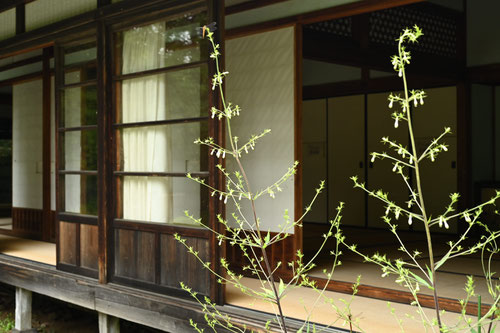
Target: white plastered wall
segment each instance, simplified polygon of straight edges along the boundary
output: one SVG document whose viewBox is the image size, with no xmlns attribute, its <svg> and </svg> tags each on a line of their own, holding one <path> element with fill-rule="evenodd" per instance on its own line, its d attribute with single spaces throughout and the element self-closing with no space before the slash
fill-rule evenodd
<svg viewBox="0 0 500 333">
<path fill-rule="evenodd" d="M 43 200 L 42 195 L 42 143 L 43 139 L 42 130 L 42 80 L 35 80 L 24 83 L 13 85 L 13 188 L 12 198 L 14 207 L 42 209 Z"/>
<path fill-rule="evenodd" d="M 43 205 L 42 187 L 43 187 L 43 160 L 42 152 L 43 148 L 42 107 L 42 80 L 36 80 L 13 86 L 13 179 L 13 206 L 16 207 L 42 209 Z M 54 91 L 54 77 L 51 81 L 51 195 L 51 210 L 55 210 L 55 114 Z"/>
<path fill-rule="evenodd" d="M 97 8 L 97 0 L 38 0 L 26 4 L 26 30 L 28 31 L 80 14 L 90 11 Z"/>
<path fill-rule="evenodd" d="M 15 8 L 8 10 L 1 13 L 0 14 L 0 40 L 7 39 L 7 38 L 15 36 L 16 28 L 16 23 L 15 18 L 16 14 L 15 12 Z"/>
<path fill-rule="evenodd" d="M 242 162 L 250 180 L 254 192 L 273 183 L 281 177 L 294 162 L 294 106 L 295 102 L 294 89 L 294 26 L 271 31 L 233 39 L 226 41 L 226 67 L 230 74 L 227 78 L 226 92 L 227 100 L 242 107 L 241 116 L 233 119 L 232 124 L 233 133 L 240 138 L 241 145 L 253 134 L 257 134 L 270 127 L 273 131 L 258 143 L 254 151 L 242 157 Z M 284 192 L 278 192 L 275 199 L 266 196 L 256 202 L 257 212 L 261 219 L 261 225 L 263 230 L 279 231 L 278 225 L 283 224 L 283 214 L 286 208 L 292 217 L 294 210 L 294 184 L 292 179 L 282 186 Z M 249 206 L 246 201 L 243 210 L 247 216 L 251 216 Z M 228 158 L 228 169 L 235 169 Z"/>
<path fill-rule="evenodd" d="M 263 22 L 309 12 L 333 7 L 349 3 L 360 1 L 361 0 L 289 0 L 246 11 L 241 12 L 226 16 L 225 25 L 226 29 L 230 29 Z"/>
</svg>

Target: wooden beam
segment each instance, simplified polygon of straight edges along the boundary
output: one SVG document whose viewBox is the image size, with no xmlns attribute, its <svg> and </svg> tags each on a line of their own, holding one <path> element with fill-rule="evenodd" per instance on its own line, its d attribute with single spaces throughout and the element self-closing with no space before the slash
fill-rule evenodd
<svg viewBox="0 0 500 333">
<path fill-rule="evenodd" d="M 0 12 L 2 12 L 16 7 L 19 6 L 35 1 L 36 0 L 2 0 L 1 4 L 0 5 Z"/>
<path fill-rule="evenodd" d="M 214 33 L 216 43 L 220 45 L 220 50 L 222 55 L 219 60 L 220 65 L 225 68 L 225 22 L 224 18 L 225 14 L 225 1 L 210 1 L 208 16 L 210 20 L 219 23 L 219 28 Z M 212 264 L 210 268 L 221 275 L 226 274 L 220 264 L 220 258 L 226 258 L 226 246 L 220 246 L 215 233 L 211 233 L 207 236 L 209 240 L 209 257 Z M 208 169 L 209 173 L 208 182 L 211 187 L 221 190 L 225 189 L 225 179 L 223 174 L 215 166 L 219 164 L 225 167 L 225 160 L 214 155 L 208 155 Z M 212 196 L 208 196 L 208 210 L 209 226 L 220 233 L 226 233 L 225 229 L 222 224 L 217 221 L 216 216 L 220 215 L 225 219 L 225 205 L 219 200 Z M 221 306 L 225 303 L 225 285 L 218 283 L 215 274 L 209 274 L 210 295 L 211 299 Z M 208 121 L 208 136 L 215 138 L 217 144 L 225 146 L 225 123 L 211 118 Z M 219 109 L 223 109 L 222 101 L 219 90 L 209 90 L 208 101 L 208 105 L 213 106 Z M 214 60 L 208 63 L 208 77 L 213 77 L 216 73 L 216 68 Z M 211 51 L 208 48 L 203 56 L 208 57 Z"/>
<path fill-rule="evenodd" d="M 238 4 L 226 7 L 225 10 L 226 15 L 228 15 L 235 14 L 240 12 L 254 9 L 263 7 L 282 2 L 286 1 L 288 0 L 252 0 Z"/>
<path fill-rule="evenodd" d="M 356 80 L 330 83 L 306 86 L 303 87 L 303 95 L 304 99 L 314 99 L 359 94 L 395 91 L 401 89 L 401 79 L 394 75 L 394 77 L 388 77 L 376 78 L 365 80 Z M 412 85 L 424 88 L 430 88 L 457 85 L 457 81 L 452 79 L 428 77 L 427 76 L 411 77 Z"/>
<path fill-rule="evenodd" d="M 294 26 L 294 113 L 294 160 L 299 162 L 294 180 L 294 217 L 296 222 L 303 214 L 302 167 L 303 163 L 302 154 L 302 105 L 303 95 L 302 78 L 303 70 L 302 66 L 303 60 L 303 38 L 302 33 L 303 31 L 301 23 Z M 294 229 L 294 235 L 293 262 L 297 260 L 296 254 L 299 249 L 303 254 L 303 235 L 301 227 L 295 226 Z"/>
<path fill-rule="evenodd" d="M 26 19 L 25 18 L 25 3 L 16 6 L 16 35 L 22 34 L 26 31 L 25 24 Z"/>
<path fill-rule="evenodd" d="M 113 102 L 109 99 L 112 95 L 109 88 L 108 77 L 112 74 L 111 69 L 111 60 L 109 56 L 111 48 L 108 44 L 110 34 L 103 22 L 98 22 L 97 45 L 97 67 L 98 73 L 97 78 L 98 94 L 97 98 L 98 102 L 98 141 L 100 149 L 98 156 L 98 188 L 102 198 L 98 203 L 98 251 L 99 283 L 108 283 L 108 270 L 110 258 L 108 255 L 110 252 L 108 239 L 111 237 L 111 228 L 110 223 L 112 216 L 108 210 L 112 202 L 113 195 L 107 185 L 109 180 L 113 180 L 112 169 L 110 162 L 105 156 L 112 156 L 112 147 L 107 138 L 111 137 L 112 130 L 111 125 L 112 121 L 112 114 L 108 108 L 109 103 Z"/>
<path fill-rule="evenodd" d="M 466 75 L 468 80 L 472 83 L 489 84 L 496 85 L 500 84 L 500 63 L 495 63 L 497 64 L 492 64 L 476 66 L 471 67 L 467 68 L 467 73 Z"/>
<path fill-rule="evenodd" d="M 424 0 L 365 0 L 338 6 L 333 6 L 329 8 L 291 16 L 270 21 L 236 28 L 226 31 L 226 37 L 230 39 L 247 35 L 271 30 L 299 23 L 304 25 L 318 22 L 336 19 L 344 17 L 352 16 L 379 10 L 406 5 L 426 1 Z"/>
</svg>

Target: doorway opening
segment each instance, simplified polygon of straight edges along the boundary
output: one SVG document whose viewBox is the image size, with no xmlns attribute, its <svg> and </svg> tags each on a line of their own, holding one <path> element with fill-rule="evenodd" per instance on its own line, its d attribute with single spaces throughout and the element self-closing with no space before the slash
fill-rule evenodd
<svg viewBox="0 0 500 333">
<path fill-rule="evenodd" d="M 55 154 L 54 127 L 53 79 L 52 75 L 53 61 L 52 47 L 24 52 L 0 59 L 0 206 L 0 221 L 1 253 L 49 264 L 55 264 L 55 225 L 53 220 L 55 208 L 54 176 L 53 163 Z"/>
<path fill-rule="evenodd" d="M 464 38 L 464 8 L 441 6 L 442 1 L 432 1 L 394 8 L 307 25 L 303 27 L 303 120 L 302 124 L 303 180 L 302 187 L 305 206 L 311 200 L 320 181 L 326 179 L 326 188 L 304 221 L 303 236 L 304 253 L 310 256 L 315 252 L 318 241 L 329 227 L 340 201 L 346 203 L 342 216 L 341 226 L 349 244 L 358 244 L 358 249 L 368 255 L 380 253 L 394 259 L 406 257 L 399 249 L 401 244 L 389 230 L 382 217 L 387 206 L 359 189 L 353 189 L 352 175 L 366 184 L 367 189 L 389 193 L 389 199 L 404 207 L 409 199 L 409 190 L 401 176 L 393 172 L 394 163 L 388 159 L 372 162 L 370 152 L 391 151 L 380 142 L 386 136 L 409 148 L 409 138 L 406 126 L 395 127 L 388 104 L 388 93 L 401 93 L 402 81 L 392 69 L 390 58 L 396 51 L 395 41 L 406 24 L 415 24 L 423 29 L 424 35 L 417 45 L 408 48 L 412 53 L 412 61 L 407 70 L 410 89 L 424 89 L 428 97 L 424 105 L 417 107 L 412 114 L 417 150 L 423 151 L 432 140 L 450 126 L 452 134 L 445 137 L 448 150 L 434 162 L 423 161 L 421 177 L 427 211 L 435 217 L 443 214 L 450 202 L 450 193 L 462 192 L 460 206 L 465 207 L 472 203 L 471 184 L 465 176 L 468 172 L 467 124 L 467 103 L 462 74 L 465 70 L 465 51 L 461 42 Z M 363 262 L 362 258 L 343 248 L 342 264 L 333 275 L 332 290 L 351 292 L 351 286 L 360 274 L 364 295 L 405 302 L 404 289 L 389 279 L 382 278 L 380 268 Z M 485 279 L 478 256 L 454 259 L 441 268 L 439 274 L 442 281 L 464 284 L 467 276 L 473 274 L 478 280 Z M 426 241 L 423 225 L 392 220 L 398 224 L 398 234 L 406 246 L 422 252 L 421 261 L 428 260 Z M 455 240 L 462 227 L 458 221 L 452 221 L 449 228 L 435 228 L 433 240 L 436 257 L 443 256 L 449 248 L 447 241 Z M 318 268 L 310 274 L 319 279 L 327 279 L 322 270 L 329 267 L 332 258 L 328 253 L 336 247 L 334 238 L 320 256 Z M 457 299 L 463 288 L 444 288 L 440 290 L 442 296 Z M 415 188 L 415 180 L 410 176 L 408 182 L 410 187 Z"/>
</svg>

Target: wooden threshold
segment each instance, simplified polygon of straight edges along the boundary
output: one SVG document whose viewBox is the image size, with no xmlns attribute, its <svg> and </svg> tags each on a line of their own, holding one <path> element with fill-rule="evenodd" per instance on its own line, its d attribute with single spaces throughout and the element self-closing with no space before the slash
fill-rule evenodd
<svg viewBox="0 0 500 333">
<path fill-rule="evenodd" d="M 415 300 L 410 292 L 362 284 L 358 286 L 358 291 L 357 295 L 376 299 L 407 304 L 409 304 Z M 323 288 L 328 283 L 326 290 L 348 294 L 352 294 L 353 290 L 353 282 L 333 281 L 328 281 L 327 279 L 311 277 L 312 280 L 316 281 L 319 288 Z M 439 303 L 440 309 L 452 312 L 459 313 L 463 310 L 458 300 L 444 297 L 439 297 Z M 434 308 L 434 300 L 431 295 L 422 295 L 417 296 L 421 306 L 429 308 Z M 466 307 L 466 313 L 470 315 L 478 315 L 478 304 L 474 302 L 469 301 Z M 481 312 L 484 316 L 490 308 L 487 304 L 482 304 Z"/>
</svg>

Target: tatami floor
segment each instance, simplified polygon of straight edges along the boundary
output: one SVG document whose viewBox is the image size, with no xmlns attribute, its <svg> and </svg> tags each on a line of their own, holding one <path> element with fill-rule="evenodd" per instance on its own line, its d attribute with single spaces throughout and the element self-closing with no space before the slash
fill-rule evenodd
<svg viewBox="0 0 500 333">
<path fill-rule="evenodd" d="M 438 289 L 440 297 L 458 300 L 466 297 L 465 286 L 467 276 L 474 275 L 476 295 L 481 295 L 483 304 L 492 301 L 487 289 L 480 254 L 474 254 L 470 256 L 452 259 L 442 266 L 438 272 Z M 382 277 L 382 271 L 377 265 L 364 263 L 363 258 L 343 248 L 343 253 L 340 258 L 342 265 L 337 267 L 333 275 L 333 280 L 352 283 L 361 275 L 361 284 L 370 286 L 395 290 L 408 291 L 395 282 L 396 276 Z M 401 327 L 385 301 L 366 297 L 355 296 L 351 306 L 353 318 L 359 322 L 361 330 L 367 332 L 402 332 Z M 391 258 L 405 258 L 404 254 L 398 250 L 398 246 L 392 237 L 384 231 L 360 229 L 355 229 L 344 231 L 353 244 L 358 244 L 358 248 L 365 254 L 370 255 L 375 253 L 386 254 Z M 308 315 L 307 308 L 311 308 L 315 301 L 317 295 L 311 288 L 296 288 L 284 300 L 284 310 L 286 315 L 299 319 L 305 319 Z M 410 318 L 418 318 L 415 307 L 406 304 L 392 303 L 391 305 L 397 318 L 401 319 L 404 332 L 427 332 L 420 322 Z M 257 301 L 242 295 L 235 287 L 227 286 L 227 302 L 237 306 L 246 307 L 267 312 L 273 312 L 271 306 L 261 301 Z M 320 301 L 314 312 L 313 321 L 332 326 L 348 329 L 333 311 L 331 306 Z M 425 237 L 422 233 L 408 232 L 400 234 L 409 249 L 419 249 L 422 253 L 420 261 L 425 265 L 428 260 L 426 248 Z M 453 238 L 448 235 L 436 235 L 434 245 L 435 258 L 440 259 L 448 249 L 447 241 Z M 332 258 L 323 258 L 317 262 L 318 266 L 309 273 L 318 278 L 327 278 L 322 270 L 331 268 Z M 342 306 L 344 300 L 348 300 L 351 295 L 326 291 L 327 297 L 334 300 L 335 304 Z M 458 322 L 458 314 L 447 312 L 443 318 L 445 323 L 454 324 Z M 500 259 L 497 255 L 491 262 L 491 272 L 500 272 Z M 259 289 L 258 279 L 244 279 L 244 283 Z M 317 235 L 310 235 L 311 239 L 309 243 L 317 246 Z M 422 286 L 421 293 L 431 295 L 432 291 Z M 434 309 L 425 309 L 425 313 L 432 316 Z M 477 302 L 477 297 L 473 297 L 470 301 Z M 464 332 L 471 330 L 464 328 Z M 307 238 L 303 241 L 307 244 Z"/>
<path fill-rule="evenodd" d="M 481 295 L 483 303 L 488 303 L 492 301 L 487 288 L 483 264 L 488 265 L 487 260 L 482 260 L 480 252 L 468 256 L 455 258 L 446 262 L 438 271 L 437 285 L 440 296 L 445 298 L 458 299 L 465 297 L 464 287 L 468 276 L 473 276 L 475 281 L 475 291 L 477 295 Z M 341 257 L 342 265 L 336 268 L 333 277 L 335 281 L 349 282 L 354 283 L 358 275 L 361 275 L 361 284 L 366 285 L 397 290 L 408 290 L 395 282 L 396 276 L 382 277 L 382 272 L 379 266 L 364 262 L 363 258 L 345 248 Z M 381 254 L 385 254 L 390 258 L 400 258 L 407 259 L 403 252 L 398 250 L 398 245 L 391 242 L 390 238 L 383 237 L 382 233 L 375 231 L 371 231 L 362 234 L 356 238 L 369 238 L 369 240 L 359 239 L 352 243 L 358 244 L 358 249 L 363 253 L 370 256 L 377 252 Z M 410 251 L 417 249 L 423 253 L 419 262 L 424 268 L 429 261 L 423 235 L 412 236 L 408 234 L 401 237 L 406 237 L 405 244 Z M 435 261 L 441 259 L 447 252 L 449 247 L 446 243 L 451 236 L 442 235 L 436 237 L 434 246 Z M 331 269 L 332 258 L 323 258 L 317 262 L 318 266 L 310 272 L 311 277 L 326 278 L 323 269 Z M 498 279 L 500 271 L 500 256 L 495 255 L 490 262 L 490 272 L 497 272 L 494 276 Z M 432 290 L 422 287 L 421 294 L 432 295 Z M 413 269 L 414 274 L 422 275 L 419 270 Z M 472 299 L 474 303 L 478 299 Z"/>
<path fill-rule="evenodd" d="M 0 253 L 20 258 L 43 263 L 50 265 L 56 265 L 56 245 L 53 243 L 44 242 L 40 241 L 25 239 L 4 235 L 0 235 Z"/>
<path fill-rule="evenodd" d="M 419 320 L 416 307 L 369 298 L 358 296 L 354 297 L 350 306 L 353 320 L 358 326 L 353 326 L 353 331 L 359 331 L 379 333 L 397 332 L 416 333 L 427 332 Z M 304 320 L 312 313 L 310 320 L 314 322 L 338 328 L 349 330 L 349 325 L 339 318 L 332 306 L 327 302 L 318 299 L 318 293 L 310 288 L 299 287 L 292 290 L 283 298 L 282 305 L 285 316 L 297 319 Z M 256 300 L 242 294 L 237 288 L 227 285 L 226 290 L 226 300 L 229 304 L 275 314 L 272 305 L 260 300 Z M 350 295 L 335 292 L 325 291 L 325 298 L 333 301 L 339 308 L 345 310 L 344 301 L 350 300 Z M 447 312 L 443 316 L 443 322 L 451 326 L 459 322 L 459 315 Z M 259 281 L 255 279 L 243 278 L 242 283 L 256 290 L 260 290 Z M 424 313 L 431 318 L 434 314 L 434 309 L 424 309 Z M 438 330 L 429 329 L 428 332 L 437 332 Z M 401 319 L 401 326 L 397 321 Z"/>
<path fill-rule="evenodd" d="M 12 218 L 8 217 L 6 218 L 0 218 L 0 229 L 12 230 Z"/>
</svg>

